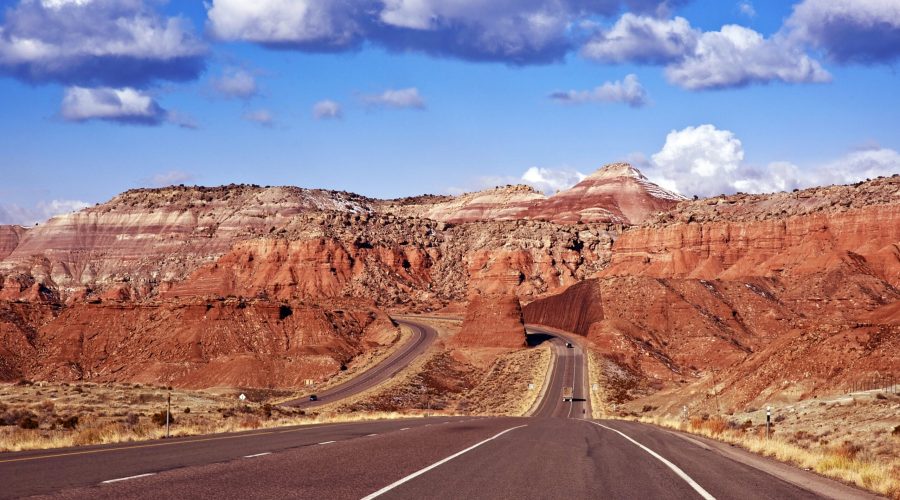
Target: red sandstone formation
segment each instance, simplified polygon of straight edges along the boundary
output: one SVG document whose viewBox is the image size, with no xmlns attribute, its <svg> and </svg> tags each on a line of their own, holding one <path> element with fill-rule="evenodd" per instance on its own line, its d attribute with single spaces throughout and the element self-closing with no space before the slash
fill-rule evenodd
<svg viewBox="0 0 900 500">
<path fill-rule="evenodd" d="M 518 298 L 513 295 L 489 294 L 484 294 L 476 292 L 471 295 L 468 302 L 465 318 L 460 331 L 453 340 L 453 345 L 457 347 L 485 347 L 514 348 L 523 347 L 526 339 L 521 307 Z"/>
<path fill-rule="evenodd" d="M 526 322 L 541 323 L 586 335 L 624 379 L 622 399 L 663 387 L 687 401 L 714 378 L 723 399 L 735 405 L 763 400 L 790 388 L 792 398 L 840 390 L 858 379 L 900 370 L 895 353 L 900 336 L 898 274 L 900 270 L 900 176 L 849 186 L 839 186 L 772 195 L 743 195 L 684 203 L 641 227 L 626 230 L 614 243 L 610 266 L 600 273 L 604 278 L 582 282 L 559 295 L 530 303 L 524 309 Z"/>
<path fill-rule="evenodd" d="M 9 254 L 13 252 L 18 245 L 21 239 L 27 230 L 21 226 L 15 225 L 0 225 L 0 261 L 6 258 Z"/>
<path fill-rule="evenodd" d="M 568 224 L 574 223 L 605 222 L 621 224 L 640 224 L 652 214 L 670 209 L 684 198 L 652 183 L 635 168 L 626 163 L 617 163 L 605 166 L 587 177 L 570 189 L 558 193 L 551 197 L 532 205 L 525 213 L 525 217 Z"/>
<path fill-rule="evenodd" d="M 524 308 L 526 320 L 582 333 L 628 381 L 626 396 L 664 388 L 689 394 L 714 371 L 733 402 L 763 397 L 787 382 L 811 394 L 835 389 L 840 382 L 878 370 L 895 370 L 900 278 L 900 177 L 773 195 L 743 195 L 679 202 L 625 165 L 611 165 L 570 190 L 547 198 L 527 188 L 513 187 L 460 197 L 426 197 L 380 201 L 345 193 L 250 186 L 134 190 L 109 202 L 32 228 L 0 227 L 0 282 L 0 379 L 37 378 L 157 382 L 194 387 L 217 385 L 298 386 L 306 379 L 331 376 L 344 363 L 375 345 L 389 342 L 396 333 L 384 311 L 428 311 L 468 301 L 465 324 L 454 346 L 521 347 L 524 335 L 518 299 L 532 302 Z M 467 221 L 456 225 L 434 219 Z"/>
</svg>

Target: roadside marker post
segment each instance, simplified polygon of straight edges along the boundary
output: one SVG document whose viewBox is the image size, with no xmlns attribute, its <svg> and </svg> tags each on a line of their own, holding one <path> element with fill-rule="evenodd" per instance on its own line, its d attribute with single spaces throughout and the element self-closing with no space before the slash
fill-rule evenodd
<svg viewBox="0 0 900 500">
<path fill-rule="evenodd" d="M 771 409 L 771 406 L 767 406 L 766 413 L 766 439 L 768 439 L 770 434 Z"/>
<path fill-rule="evenodd" d="M 166 438 L 170 438 L 170 425 L 171 403 L 171 393 L 168 393 L 167 398 L 166 422 Z"/>
</svg>

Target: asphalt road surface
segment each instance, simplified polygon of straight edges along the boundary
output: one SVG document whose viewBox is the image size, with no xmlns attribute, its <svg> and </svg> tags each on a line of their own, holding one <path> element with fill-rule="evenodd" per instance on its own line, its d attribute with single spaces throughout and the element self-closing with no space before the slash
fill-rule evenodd
<svg viewBox="0 0 900 500">
<path fill-rule="evenodd" d="M 310 498 L 349 499 L 496 498 L 729 499 L 875 498 L 869 494 L 773 461 L 652 426 L 630 422 L 588 420 L 587 391 L 583 353 L 578 345 L 567 349 L 561 337 L 546 335 L 557 357 L 544 397 L 531 418 L 484 417 L 426 418 L 375 422 L 309 426 L 121 445 L 0 454 L 0 497 L 39 495 L 62 498 Z M 575 401 L 562 403 L 561 390 L 568 384 L 575 389 Z"/>
<path fill-rule="evenodd" d="M 286 402 L 282 405 L 306 409 L 340 400 L 372 388 L 390 378 L 403 369 L 418 356 L 425 352 L 437 337 L 437 332 L 428 325 L 412 321 L 395 319 L 399 323 L 412 329 L 413 336 L 401 348 L 379 364 L 350 379 L 346 382 L 324 391 L 316 393 L 318 401 L 311 401 L 306 397 Z"/>
</svg>

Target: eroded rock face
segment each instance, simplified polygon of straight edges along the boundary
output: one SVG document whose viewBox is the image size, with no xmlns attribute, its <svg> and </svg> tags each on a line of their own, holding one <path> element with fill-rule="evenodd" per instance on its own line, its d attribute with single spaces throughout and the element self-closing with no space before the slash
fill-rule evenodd
<svg viewBox="0 0 900 500">
<path fill-rule="evenodd" d="M 181 279 L 202 264 L 211 262 L 229 250 L 236 241 L 271 231 L 299 213 L 322 210 L 365 212 L 371 209 L 364 198 L 352 194 L 287 187 L 263 188 L 257 186 L 233 185 L 216 188 L 190 187 L 174 187 L 159 189 L 139 189 L 126 192 L 107 203 L 71 214 L 58 216 L 24 234 L 13 251 L 0 262 L 0 274 L 19 272 L 33 276 L 37 281 L 56 288 L 64 298 L 83 289 L 115 282 L 128 283 L 136 291 Z"/>
<path fill-rule="evenodd" d="M 469 298 L 465 318 L 460 331 L 453 340 L 453 345 L 459 347 L 483 347 L 516 348 L 523 347 L 526 339 L 521 307 L 518 299 L 515 295 L 507 294 L 484 294 L 476 291 Z"/>
<path fill-rule="evenodd" d="M 529 218 L 569 224 L 574 223 L 604 222 L 619 224 L 640 224 L 653 214 L 670 209 L 684 198 L 678 194 L 670 192 L 651 182 L 630 164 L 617 163 L 605 166 L 587 177 L 571 188 L 532 205 L 525 214 Z"/>
<path fill-rule="evenodd" d="M 757 363 L 782 373 L 784 378 L 738 377 L 730 382 L 735 399 L 760 397 L 790 377 L 801 378 L 799 355 L 839 357 L 848 360 L 847 377 L 864 376 L 868 366 L 888 367 L 900 284 L 900 178 L 772 195 L 747 195 L 678 202 L 666 192 L 653 195 L 659 206 L 639 201 L 654 188 L 629 166 L 614 164 L 569 191 L 547 198 L 527 188 L 500 189 L 490 197 L 425 197 L 385 201 L 326 191 L 238 186 L 130 191 L 105 204 L 55 219 L 34 229 L 0 229 L 0 246 L 10 252 L 0 266 L 0 379 L 19 377 L 157 382 L 186 386 L 252 385 L 288 387 L 335 373 L 340 364 L 397 333 L 384 311 L 427 311 L 467 302 L 466 324 L 456 341 L 462 346 L 519 347 L 524 339 L 519 301 L 526 302 L 525 319 L 581 333 L 640 383 L 627 390 L 691 383 L 717 369 L 721 381 Z M 835 387 L 834 376 L 816 370 L 803 391 L 820 391 Z M 778 344 L 796 354 L 761 357 L 769 346 Z M 535 207 L 543 207 L 560 222 L 542 221 Z M 445 223 L 454 212 L 470 222 Z M 676 204 L 673 209 L 647 218 L 655 209 Z M 644 219 L 644 224 L 627 229 L 623 222 Z M 600 206 L 614 216 L 590 216 Z M 855 347 L 846 353 L 838 347 L 845 340 Z M 291 308 L 292 314 L 279 319 L 283 305 Z M 834 371 L 845 367 L 838 361 L 828 365 Z"/>
<path fill-rule="evenodd" d="M 376 309 L 346 303 L 342 308 L 335 302 L 333 310 L 296 302 L 229 299 L 210 301 L 166 301 L 137 304 L 128 301 L 77 305 L 64 308 L 56 315 L 14 332 L 15 321 L 0 322 L 0 331 L 17 341 L 4 344 L 15 364 L 14 371 L 44 380 L 129 381 L 170 384 L 185 387 L 299 387 L 308 379 L 320 381 L 337 372 L 341 365 L 372 346 L 384 333 L 397 330 L 388 317 Z"/>
<path fill-rule="evenodd" d="M 18 245 L 21 239 L 27 230 L 21 226 L 15 225 L 0 225 L 0 261 L 6 258 L 9 254 L 13 252 Z"/>
</svg>

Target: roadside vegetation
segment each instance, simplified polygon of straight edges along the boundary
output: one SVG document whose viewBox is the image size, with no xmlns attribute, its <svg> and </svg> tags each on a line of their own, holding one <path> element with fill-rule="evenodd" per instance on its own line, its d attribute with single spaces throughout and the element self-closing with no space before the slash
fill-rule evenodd
<svg viewBox="0 0 900 500">
<path fill-rule="evenodd" d="M 777 432 L 766 438 L 764 425 L 755 425 L 750 422 L 739 423 L 733 420 L 721 417 L 693 417 L 687 421 L 671 417 L 641 416 L 632 419 L 699 435 L 737 445 L 747 450 L 791 464 L 895 499 L 900 499 L 900 458 L 878 460 L 864 445 L 849 441 L 831 443 L 821 439 L 818 446 L 813 446 L 802 440 L 807 435 L 801 430 L 792 435 L 782 436 Z M 883 439 L 892 440 L 896 446 L 900 442 L 900 425 Z"/>
<path fill-rule="evenodd" d="M 703 436 L 739 446 L 747 450 L 866 489 L 893 499 L 900 500 L 900 395 L 876 391 L 774 404 L 769 438 L 766 437 L 765 407 L 750 407 L 737 411 L 715 412 L 716 405 L 708 405 L 704 413 L 695 407 L 687 414 L 672 414 L 682 407 L 682 401 L 668 401 L 662 393 L 649 398 L 642 397 L 643 389 L 633 381 L 634 377 L 615 363 L 596 353 L 589 355 L 590 379 L 601 388 L 601 392 L 591 394 L 595 418 L 615 418 L 640 421 Z"/>
<path fill-rule="evenodd" d="M 323 411 L 306 411 L 280 407 L 270 403 L 285 397 L 285 391 L 244 390 L 249 399 L 242 403 L 238 398 L 239 391 L 209 392 L 176 390 L 139 384 L 52 384 L 24 382 L 0 385 L 0 451 L 16 451 L 159 439 L 165 436 L 166 398 L 171 393 L 170 436 L 175 437 L 250 430 L 284 426 L 357 421 L 380 419 L 411 418 L 422 416 L 422 412 L 367 412 L 339 413 Z"/>
</svg>

